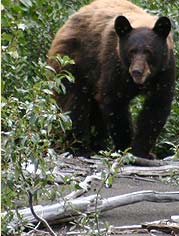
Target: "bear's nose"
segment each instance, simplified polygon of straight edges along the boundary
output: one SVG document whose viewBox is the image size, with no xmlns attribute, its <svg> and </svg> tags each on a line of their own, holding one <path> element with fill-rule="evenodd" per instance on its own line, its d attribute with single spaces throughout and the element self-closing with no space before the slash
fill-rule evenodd
<svg viewBox="0 0 179 236">
<path fill-rule="evenodd" d="M 134 69 L 136 70 L 132 70 L 131 74 L 133 78 L 140 79 L 142 76 L 142 71 L 138 69 Z"/>
</svg>

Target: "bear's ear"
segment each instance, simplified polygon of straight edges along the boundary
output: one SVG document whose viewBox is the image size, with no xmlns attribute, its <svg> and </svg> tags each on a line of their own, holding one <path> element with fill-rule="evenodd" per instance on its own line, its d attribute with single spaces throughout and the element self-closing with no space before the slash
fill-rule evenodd
<svg viewBox="0 0 179 236">
<path fill-rule="evenodd" d="M 170 33 L 171 27 L 171 23 L 169 19 L 170 18 L 164 17 L 160 17 L 156 22 L 154 26 L 153 30 L 156 34 L 165 39 L 165 37 L 166 39 L 169 33 Z"/>
<path fill-rule="evenodd" d="M 120 38 L 121 37 L 122 37 L 129 33 L 133 29 L 130 23 L 126 17 L 122 16 L 118 16 L 115 20 L 115 22 L 114 26 L 116 31 Z"/>
</svg>

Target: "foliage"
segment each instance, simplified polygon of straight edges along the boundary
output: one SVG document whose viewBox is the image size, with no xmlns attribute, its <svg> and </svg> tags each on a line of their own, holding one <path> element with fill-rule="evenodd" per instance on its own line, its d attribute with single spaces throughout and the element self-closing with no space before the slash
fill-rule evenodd
<svg viewBox="0 0 179 236">
<path fill-rule="evenodd" d="M 53 147 L 54 140 L 63 143 L 63 137 L 66 130 L 71 128 L 71 121 L 68 115 L 62 112 L 55 102 L 52 96 L 52 87 L 58 90 L 58 92 L 65 92 L 63 84 L 63 78 L 68 78 L 72 83 L 74 79 L 70 73 L 64 70 L 60 75 L 56 75 L 52 69 L 46 65 L 46 55 L 53 37 L 59 27 L 74 10 L 81 6 L 82 2 L 72 1 L 55 1 L 51 2 L 38 0 L 22 0 L 16 1 L 4 0 L 2 3 L 2 210 L 8 212 L 8 215 L 2 219 L 2 229 L 3 235 L 18 235 L 23 228 L 15 229 L 8 226 L 13 214 L 10 210 L 16 209 L 20 206 L 27 205 L 27 198 L 24 194 L 30 189 L 33 194 L 34 201 L 37 203 L 40 197 L 48 198 L 52 199 L 53 192 L 48 192 L 46 187 L 48 183 L 53 181 L 53 177 L 52 172 L 57 155 Z M 56 58 L 61 61 L 62 67 L 72 62 L 67 56 Z M 35 165 L 33 171 L 30 171 L 26 168 L 31 164 Z"/>
</svg>

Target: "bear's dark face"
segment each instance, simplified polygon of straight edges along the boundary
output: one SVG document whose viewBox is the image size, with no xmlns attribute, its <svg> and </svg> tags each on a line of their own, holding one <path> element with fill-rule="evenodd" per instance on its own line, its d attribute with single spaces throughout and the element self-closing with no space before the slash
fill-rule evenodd
<svg viewBox="0 0 179 236">
<path fill-rule="evenodd" d="M 147 80 L 152 77 L 158 72 L 165 69 L 164 62 L 168 62 L 168 54 L 167 37 L 171 29 L 171 25 L 170 21 L 167 17 L 163 17 L 159 18 L 155 24 L 153 29 L 145 28 L 139 28 L 133 29 L 128 20 L 123 16 L 118 16 L 115 22 L 115 28 L 120 40 L 120 58 L 122 62 L 127 69 L 133 80 L 137 84 L 143 84 Z"/>
</svg>

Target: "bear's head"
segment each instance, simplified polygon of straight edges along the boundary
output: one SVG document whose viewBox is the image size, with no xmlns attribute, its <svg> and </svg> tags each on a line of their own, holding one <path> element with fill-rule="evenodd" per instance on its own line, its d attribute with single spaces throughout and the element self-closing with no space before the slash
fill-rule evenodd
<svg viewBox="0 0 179 236">
<path fill-rule="evenodd" d="M 127 18 L 123 16 L 118 16 L 115 21 L 115 29 L 117 34 L 119 38 L 119 52 L 121 61 L 128 71 L 133 80 L 137 84 L 142 84 L 146 81 L 153 77 L 159 72 L 165 70 L 168 63 L 169 52 L 167 42 L 167 38 L 170 32 L 171 28 L 171 24 L 170 20 L 166 17 L 160 17 L 155 23 L 153 28 L 143 27 L 133 28 Z"/>
</svg>

